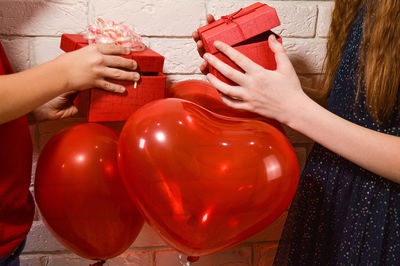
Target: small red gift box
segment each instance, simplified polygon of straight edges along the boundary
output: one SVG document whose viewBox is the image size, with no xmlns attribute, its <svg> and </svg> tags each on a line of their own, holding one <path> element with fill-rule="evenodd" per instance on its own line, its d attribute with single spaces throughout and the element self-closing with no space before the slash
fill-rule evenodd
<svg viewBox="0 0 400 266">
<path fill-rule="evenodd" d="M 198 29 L 199 35 L 203 43 L 206 52 L 213 54 L 218 58 L 230 66 L 243 72 L 244 71 L 228 58 L 217 50 L 213 44 L 217 40 L 222 41 L 230 45 L 249 58 L 256 63 L 267 69 L 273 70 L 277 68 L 273 52 L 269 49 L 268 38 L 271 33 L 276 35 L 278 41 L 282 42 L 281 38 L 271 31 L 269 30 L 280 25 L 280 22 L 275 9 L 265 4 L 260 3 L 256 3 L 245 8 L 239 10 L 230 15 L 221 17 L 222 18 Z M 234 84 L 233 82 L 226 78 L 210 65 L 209 72 L 227 83 Z"/>
<path fill-rule="evenodd" d="M 156 99 L 164 98 L 166 82 L 166 77 L 162 73 L 164 61 L 164 57 L 152 50 L 148 48 L 143 51 L 137 52 L 131 52 L 131 54 L 123 57 L 132 59 L 136 61 L 138 66 L 137 70 L 142 76 L 134 89 L 134 83 L 127 81 L 112 80 L 112 82 L 123 85 L 127 90 L 122 94 L 108 92 L 100 89 L 91 89 L 80 92 L 74 102 L 81 114 L 87 117 L 88 122 L 124 121 L 128 119 L 130 115 L 140 107 L 147 103 Z M 62 34 L 61 43 L 60 47 L 63 51 L 68 52 L 79 49 L 88 45 L 88 41 L 81 34 Z"/>
</svg>

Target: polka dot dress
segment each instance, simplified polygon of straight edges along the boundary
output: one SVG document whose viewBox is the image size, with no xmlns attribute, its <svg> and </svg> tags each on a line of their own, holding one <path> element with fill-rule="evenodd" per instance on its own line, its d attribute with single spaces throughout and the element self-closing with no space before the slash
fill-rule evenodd
<svg viewBox="0 0 400 266">
<path fill-rule="evenodd" d="M 400 185 L 378 176 L 362 168 L 339 156 L 320 145 L 315 144 L 302 175 L 297 193 L 291 206 L 275 260 L 275 265 L 400 265 Z M 388 126 L 381 126 L 375 123 L 369 114 L 365 105 L 365 91 L 360 93 L 359 100 L 355 101 L 358 78 L 358 67 L 360 43 L 362 36 L 362 29 L 364 10 L 354 22 L 343 53 L 340 65 L 333 84 L 328 109 L 335 114 L 361 126 L 392 135 L 400 136 L 400 120 L 396 118 L 399 110 L 393 109 L 393 117 Z"/>
</svg>

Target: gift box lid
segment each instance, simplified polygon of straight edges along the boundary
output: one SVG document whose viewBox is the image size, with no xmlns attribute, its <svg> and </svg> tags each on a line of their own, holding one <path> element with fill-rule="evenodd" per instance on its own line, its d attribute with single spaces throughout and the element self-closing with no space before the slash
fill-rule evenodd
<svg viewBox="0 0 400 266">
<path fill-rule="evenodd" d="M 69 52 L 79 49 L 83 46 L 89 45 L 88 44 L 87 38 L 86 40 L 83 35 L 79 34 L 62 34 L 60 47 L 62 51 Z"/>
<path fill-rule="evenodd" d="M 213 44 L 217 39 L 230 45 L 234 45 L 260 34 L 280 25 L 280 22 L 275 9 L 267 5 L 258 2 L 245 8 L 243 8 L 229 15 L 220 17 L 222 18 L 198 29 L 200 38 L 206 51 L 213 54 L 217 52 L 217 50 Z"/>
<path fill-rule="evenodd" d="M 147 48 L 143 51 L 135 51 L 128 55 L 124 55 L 123 57 L 135 60 L 138 66 L 137 71 L 144 72 L 162 72 L 164 63 L 164 57 L 156 52 L 150 49 L 151 48 Z M 78 49 L 88 45 L 88 40 L 84 38 L 84 36 L 80 34 L 62 34 L 60 48 L 66 52 L 70 52 Z"/>
</svg>

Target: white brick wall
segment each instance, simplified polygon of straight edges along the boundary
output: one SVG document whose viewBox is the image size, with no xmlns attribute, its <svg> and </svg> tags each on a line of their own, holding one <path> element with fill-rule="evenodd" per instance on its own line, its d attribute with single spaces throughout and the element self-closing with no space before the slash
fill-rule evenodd
<svg viewBox="0 0 400 266">
<path fill-rule="evenodd" d="M 59 47 L 61 33 L 79 33 L 98 16 L 132 25 L 144 38 L 146 44 L 166 57 L 164 71 L 167 75 L 169 84 L 186 79 L 204 79 L 198 68 L 202 61 L 191 38 L 192 32 L 205 23 L 205 15 L 210 12 L 217 17 L 231 13 L 257 1 L 229 0 L 0 0 L 0 37 L 15 70 L 21 71 L 57 57 L 62 52 Z M 276 8 L 282 25 L 273 30 L 283 37 L 284 45 L 304 85 L 313 86 L 315 79 L 319 76 L 325 52 L 326 38 L 329 27 L 333 1 L 308 1 L 277 0 L 273 1 L 262 1 Z M 218 254 L 202 258 L 194 265 L 221 265 L 225 263 L 229 265 L 271 265 L 286 214 L 285 212 L 274 224 L 241 245 Z M 92 262 L 78 257 L 61 245 L 48 231 L 38 215 L 32 227 L 22 259 L 22 265 L 42 266 L 87 265 Z M 120 256 L 109 261 L 107 265 L 180 265 L 178 254 L 167 247 L 154 231 L 146 225 L 130 249 Z M 35 161 L 40 150 L 51 136 L 60 129 L 84 121 L 81 117 L 59 121 L 42 123 L 31 128 L 35 151 Z M 292 131 L 288 131 L 288 136 L 294 146 L 302 166 L 306 155 L 310 147 L 310 140 Z M 107 124 L 112 127 L 119 129 L 121 124 Z"/>
</svg>

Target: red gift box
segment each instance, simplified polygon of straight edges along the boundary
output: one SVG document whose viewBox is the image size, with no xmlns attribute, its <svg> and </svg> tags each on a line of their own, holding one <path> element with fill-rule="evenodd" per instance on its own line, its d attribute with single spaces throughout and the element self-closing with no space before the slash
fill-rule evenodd
<svg viewBox="0 0 400 266">
<path fill-rule="evenodd" d="M 280 22 L 275 9 L 265 4 L 260 3 L 256 3 L 245 8 L 239 10 L 230 15 L 224 16 L 220 19 L 198 29 L 199 34 L 206 52 L 213 54 L 222 61 L 234 68 L 243 72 L 243 70 L 214 47 L 213 43 L 218 40 L 224 42 L 233 47 L 256 63 L 267 69 L 276 70 L 276 64 L 273 52 L 269 49 L 268 40 L 269 35 L 275 34 L 279 42 L 282 42 L 281 38 L 271 31 L 270 29 L 280 25 Z M 209 72 L 227 83 L 233 84 L 235 83 L 226 78 L 213 67 L 209 65 Z"/>
<path fill-rule="evenodd" d="M 129 55 L 124 55 L 123 57 L 135 60 L 138 66 L 137 70 L 142 75 L 135 89 L 133 81 L 126 81 L 112 80 L 112 82 L 122 85 L 126 88 L 125 92 L 121 94 L 108 92 L 100 89 L 91 89 L 80 92 L 74 102 L 78 108 L 80 113 L 86 116 L 89 122 L 124 121 L 128 119 L 130 115 L 140 107 L 149 102 L 157 99 L 164 98 L 166 82 L 166 77 L 162 73 L 164 61 L 164 57 L 152 50 L 148 48 L 143 51 L 133 52 Z M 88 45 L 88 41 L 81 34 L 62 34 L 61 43 L 60 47 L 63 51 L 68 52 L 79 49 Z"/>
</svg>

